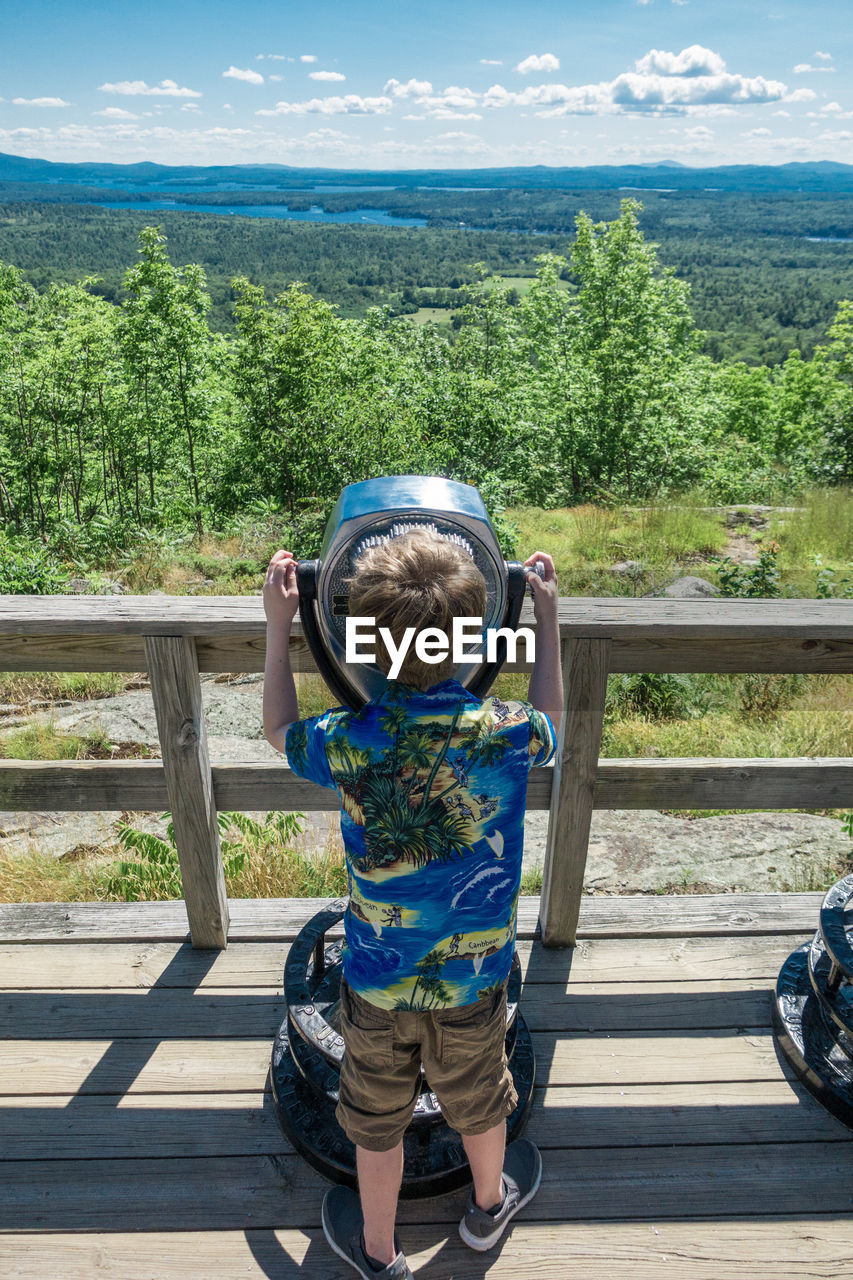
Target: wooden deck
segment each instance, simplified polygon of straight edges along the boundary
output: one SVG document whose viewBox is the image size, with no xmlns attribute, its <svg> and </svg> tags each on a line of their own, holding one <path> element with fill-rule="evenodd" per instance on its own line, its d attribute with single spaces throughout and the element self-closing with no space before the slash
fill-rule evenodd
<svg viewBox="0 0 853 1280">
<path fill-rule="evenodd" d="M 527 974 L 522 1007 L 534 1035 L 539 1079 L 528 1133 L 544 1152 L 543 1187 L 502 1243 L 487 1256 L 471 1253 L 455 1234 L 465 1193 L 401 1205 L 400 1234 L 415 1274 L 437 1280 L 526 1279 L 643 1280 L 682 1276 L 705 1280 L 783 1280 L 787 1277 L 849 1277 L 853 1263 L 853 1132 L 834 1120 L 794 1082 L 776 1054 L 770 1021 L 771 993 L 782 959 L 815 931 L 819 894 L 703 897 L 584 898 L 576 949 L 544 950 L 533 938 L 539 902 L 522 899 L 519 947 Z M 182 903 L 113 906 L 47 904 L 0 907 L 0 1091 L 0 1276 L 33 1279 L 59 1275 L 70 1280 L 237 1280 L 302 1276 L 341 1280 L 354 1274 L 328 1250 L 320 1228 L 320 1203 L 327 1183 L 296 1156 L 278 1126 L 265 1085 L 272 1039 L 283 1016 L 281 981 L 288 941 L 319 902 L 232 902 L 228 950 L 193 951 Z"/>
</svg>

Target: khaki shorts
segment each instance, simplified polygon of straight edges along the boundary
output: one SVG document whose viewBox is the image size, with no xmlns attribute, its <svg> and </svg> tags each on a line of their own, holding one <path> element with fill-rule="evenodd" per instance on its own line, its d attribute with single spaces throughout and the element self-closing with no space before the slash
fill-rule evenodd
<svg viewBox="0 0 853 1280">
<path fill-rule="evenodd" d="M 341 1030 L 345 1043 L 336 1116 L 347 1137 L 356 1144 L 372 1151 L 387 1151 L 398 1144 L 411 1119 L 421 1086 L 420 1068 L 422 1063 L 430 1088 L 438 1097 L 446 1123 L 463 1135 L 476 1135 L 491 1129 L 515 1109 L 517 1096 L 505 1055 L 506 1017 L 506 984 L 475 1003 L 437 1011 L 396 1011 L 383 1009 L 364 1000 L 341 979 Z"/>
</svg>

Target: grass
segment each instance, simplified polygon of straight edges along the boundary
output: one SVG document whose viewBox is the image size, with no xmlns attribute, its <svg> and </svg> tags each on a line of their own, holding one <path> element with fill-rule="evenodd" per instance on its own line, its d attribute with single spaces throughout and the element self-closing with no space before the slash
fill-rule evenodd
<svg viewBox="0 0 853 1280">
<path fill-rule="evenodd" d="M 834 489 L 816 488 L 806 493 L 796 505 L 802 509 L 771 514 L 770 536 L 780 543 L 780 563 L 783 568 L 801 570 L 816 556 L 821 556 L 826 564 L 839 568 L 853 566 L 853 489 L 846 487 Z"/>
<path fill-rule="evenodd" d="M 525 506 L 510 507 L 506 515 L 520 528 L 516 555 L 522 559 L 536 548 L 550 551 L 557 565 L 560 588 L 564 594 L 614 595 L 639 594 L 662 589 L 675 575 L 686 571 L 716 581 L 716 574 L 707 557 L 722 554 L 730 536 L 720 515 L 702 508 L 708 504 L 697 492 L 669 502 L 650 501 L 638 506 L 599 507 L 591 504 L 547 510 Z M 200 539 L 154 533 L 139 547 L 89 575 L 118 579 L 132 592 L 163 590 L 170 594 L 222 595 L 259 593 L 269 556 L 282 544 L 286 519 L 273 514 L 258 520 L 242 519 L 230 530 L 206 533 Z M 820 555 L 825 565 L 841 570 L 851 566 L 853 539 L 853 487 L 832 489 L 816 488 L 795 501 L 806 509 L 774 514 L 764 537 L 777 540 L 781 548 L 779 560 L 784 585 L 791 594 L 814 596 L 817 574 L 813 558 Z M 636 580 L 609 571 L 614 562 L 638 560 L 645 569 Z M 756 555 L 762 538 L 743 521 L 735 531 L 755 538 Z"/>
<path fill-rule="evenodd" d="M 59 733 L 52 721 L 34 722 L 8 732 L 0 738 L 0 758 L 20 760 L 107 759 L 150 758 L 160 753 L 144 744 L 131 742 L 114 743 L 103 733 L 93 733 L 83 736 Z"/>
<path fill-rule="evenodd" d="M 264 822 L 249 820 L 244 831 L 234 823 L 224 832 L 225 865 L 235 868 L 226 872 L 226 888 L 230 898 L 341 896 L 347 894 L 347 877 L 340 835 L 333 835 L 322 849 L 308 853 L 299 847 L 298 825 L 287 819 L 303 815 L 283 815 L 284 823 L 274 813 Z M 76 850 L 74 861 L 59 860 L 35 850 L 22 856 L 0 856 L 0 903 L 55 901 L 128 901 L 128 884 L 133 882 L 132 900 L 160 900 L 178 897 L 179 893 L 162 891 L 157 875 L 145 876 L 145 859 L 134 864 L 142 867 L 142 876 L 132 877 L 122 871 L 132 853 L 118 841 L 108 847 Z M 153 844 L 162 846 L 169 860 L 170 842 L 153 838 Z M 177 867 L 177 856 L 172 847 L 172 863 Z M 233 858 L 234 853 L 243 853 L 243 859 Z"/>
<path fill-rule="evenodd" d="M 701 509 L 671 505 L 653 505 L 643 509 L 599 507 L 589 504 L 573 508 L 546 511 L 529 507 L 510 508 L 506 514 L 519 528 L 517 556 L 523 559 L 537 549 L 549 551 L 555 559 L 561 594 L 617 595 L 658 589 L 685 566 L 713 581 L 714 573 L 700 562 L 706 556 L 722 552 L 728 536 L 720 520 Z M 638 580 L 611 573 L 612 564 L 628 560 L 639 561 L 643 567 Z"/>
<path fill-rule="evenodd" d="M 86 700 L 113 696 L 130 687 L 138 687 L 140 681 L 145 681 L 147 677 L 122 673 L 10 672 L 0 673 L 0 702 L 8 706 L 27 708 L 38 702 L 56 702 L 68 700 Z"/>
</svg>

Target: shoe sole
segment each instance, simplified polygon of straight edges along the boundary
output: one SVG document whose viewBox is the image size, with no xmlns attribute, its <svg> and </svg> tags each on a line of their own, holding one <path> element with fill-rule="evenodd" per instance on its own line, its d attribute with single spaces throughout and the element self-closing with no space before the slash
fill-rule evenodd
<svg viewBox="0 0 853 1280">
<path fill-rule="evenodd" d="M 365 1280 L 371 1280 L 371 1278 L 353 1259 L 350 1255 L 344 1252 L 332 1237 L 329 1225 L 326 1218 L 325 1201 L 322 1206 L 321 1217 L 322 1228 L 326 1239 L 330 1247 L 341 1259 L 345 1261 Z"/>
<path fill-rule="evenodd" d="M 489 1237 L 475 1237 L 468 1231 L 463 1218 L 459 1225 L 459 1234 L 464 1243 L 474 1250 L 480 1252 L 488 1251 L 498 1241 L 515 1215 L 531 1200 L 539 1189 L 542 1173 L 542 1163 L 540 1158 L 539 1165 L 535 1181 L 527 1195 L 519 1201 L 513 1210 L 496 1230 Z"/>
</svg>

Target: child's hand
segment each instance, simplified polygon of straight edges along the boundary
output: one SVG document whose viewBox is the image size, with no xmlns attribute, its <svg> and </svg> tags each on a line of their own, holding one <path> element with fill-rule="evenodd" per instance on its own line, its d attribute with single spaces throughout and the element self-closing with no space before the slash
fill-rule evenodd
<svg viewBox="0 0 853 1280">
<path fill-rule="evenodd" d="M 298 608 L 299 601 L 296 572 L 296 561 L 291 551 L 279 550 L 272 556 L 267 569 L 263 590 L 263 601 L 267 621 L 289 628 Z"/>
<path fill-rule="evenodd" d="M 556 619 L 559 595 L 556 571 L 551 556 L 543 552 L 535 552 L 523 562 L 526 570 L 539 561 L 545 569 L 543 579 L 535 572 L 528 572 L 527 579 L 533 594 L 534 615 L 537 621 Z"/>
</svg>

